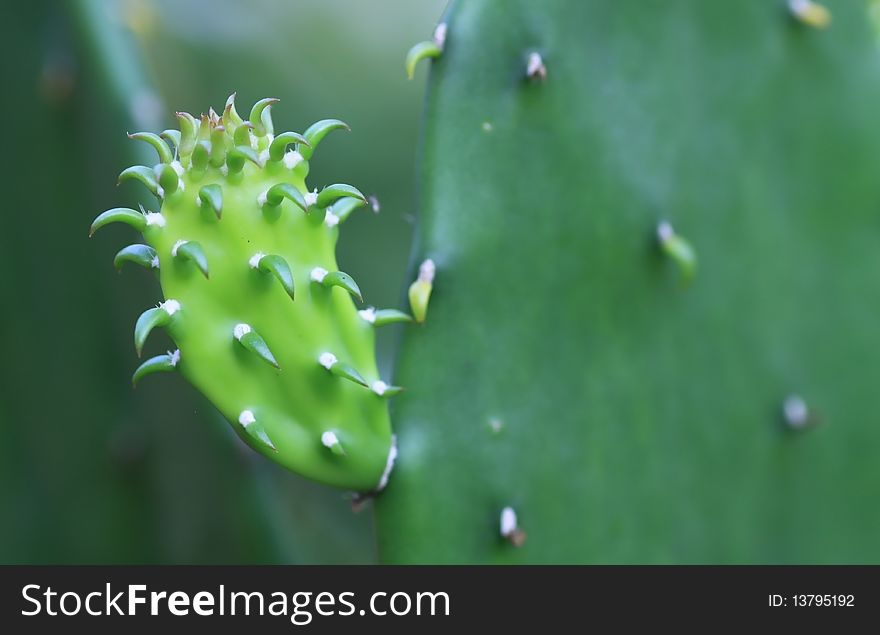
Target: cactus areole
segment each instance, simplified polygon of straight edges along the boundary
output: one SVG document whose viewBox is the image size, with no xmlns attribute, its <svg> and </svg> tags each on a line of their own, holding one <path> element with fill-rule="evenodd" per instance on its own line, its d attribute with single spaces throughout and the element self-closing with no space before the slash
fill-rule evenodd
<svg viewBox="0 0 880 635">
<path fill-rule="evenodd" d="M 354 187 L 338 184 L 311 191 L 304 185 L 312 152 L 328 131 L 348 128 L 341 120 L 321 120 L 302 133 L 274 134 L 270 111 L 275 99 L 259 100 L 246 121 L 236 112 L 233 95 L 220 115 L 212 110 L 198 119 L 187 113 L 177 113 L 180 130 L 129 135 L 153 145 L 160 159 L 155 167 L 137 166 L 123 170 L 119 180 L 140 180 L 158 199 L 157 210 L 114 208 L 97 217 L 91 232 L 110 222 L 124 222 L 142 232 L 145 244 L 126 247 L 117 255 L 117 267 L 127 260 L 158 272 L 165 300 L 141 314 L 135 329 L 136 348 L 140 354 L 152 329 L 163 326 L 175 343 L 177 350 L 148 359 L 135 371 L 134 382 L 153 372 L 179 371 L 222 412 L 238 435 L 257 451 L 289 469 L 320 482 L 362 492 L 376 491 L 387 481 L 395 453 L 386 400 L 395 392 L 374 389 L 386 385 L 378 373 L 374 349 L 375 321 L 364 320 L 360 290 L 352 277 L 338 270 L 334 252 L 341 221 L 367 199 Z"/>
</svg>

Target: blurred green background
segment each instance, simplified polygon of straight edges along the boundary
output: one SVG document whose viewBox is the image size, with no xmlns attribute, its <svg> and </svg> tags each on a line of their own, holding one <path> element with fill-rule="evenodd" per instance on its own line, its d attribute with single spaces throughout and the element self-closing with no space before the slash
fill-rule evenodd
<svg viewBox="0 0 880 635">
<path fill-rule="evenodd" d="M 141 193 L 134 185 L 115 187 L 115 176 L 127 165 L 150 160 L 148 149 L 126 139 L 125 132 L 169 128 L 174 110 L 202 111 L 221 107 L 230 92 L 237 91 L 240 112 L 262 96 L 282 99 L 273 112 L 276 128 L 301 131 L 318 118 L 337 117 L 349 122 L 354 132 L 329 136 L 312 162 L 311 185 L 345 181 L 380 199 L 381 213 L 360 212 L 347 223 L 340 242 L 340 265 L 355 272 L 369 304 L 398 306 L 412 232 L 418 129 L 424 86 L 424 68 L 414 82 L 406 82 L 402 59 L 409 45 L 430 35 L 446 0 L 273 0 L 210 2 L 206 0 L 95 0 L 59 3 L 40 0 L 1 8 L 5 150 L 2 154 L 3 223 L 0 232 L 0 287 L 4 361 L 0 375 L 0 563 L 236 563 L 374 562 L 375 550 L 370 510 L 354 515 L 343 493 L 306 482 L 261 459 L 242 445 L 209 404 L 177 376 L 153 377 L 132 391 L 129 376 L 137 364 L 131 339 L 136 315 L 161 298 L 151 274 L 134 267 L 116 275 L 111 262 L 116 250 L 134 237 L 126 228 L 112 227 L 89 241 L 87 227 L 97 213 L 112 206 L 133 204 Z M 384 352 L 395 335 L 392 328 L 379 343 Z"/>
</svg>

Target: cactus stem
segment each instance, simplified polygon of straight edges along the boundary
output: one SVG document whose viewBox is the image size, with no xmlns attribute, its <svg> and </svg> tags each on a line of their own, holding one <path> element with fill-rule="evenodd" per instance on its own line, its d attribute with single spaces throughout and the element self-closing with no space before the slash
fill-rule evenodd
<svg viewBox="0 0 880 635">
<path fill-rule="evenodd" d="M 514 547 L 520 547 L 525 543 L 526 535 L 518 526 L 517 516 L 515 511 L 512 507 L 508 506 L 502 509 L 500 516 L 500 533 L 502 537 L 511 543 Z"/>
<path fill-rule="evenodd" d="M 811 422 L 811 414 L 807 405 L 803 398 L 798 395 L 790 395 L 783 401 L 783 414 L 785 422 L 790 428 L 797 429 L 802 429 L 808 426 Z"/>
<path fill-rule="evenodd" d="M 280 371 L 280 366 L 263 338 L 249 325 L 245 323 L 239 323 L 233 327 L 233 336 L 245 349 L 257 355 L 262 359 Z"/>
<path fill-rule="evenodd" d="M 335 432 L 331 430 L 327 430 L 321 434 L 321 443 L 334 454 L 338 456 L 344 456 L 345 452 Z"/>
<path fill-rule="evenodd" d="M 831 13 L 826 7 L 812 0 L 788 0 L 789 12 L 800 22 L 811 27 L 821 29 L 827 27 L 831 21 Z"/>
<path fill-rule="evenodd" d="M 683 278 L 687 283 L 693 278 L 696 272 L 697 264 L 697 259 L 696 254 L 689 242 L 675 232 L 671 224 L 666 221 L 661 221 L 657 227 L 657 237 L 663 252 L 675 261 L 679 267 Z"/>
<path fill-rule="evenodd" d="M 539 52 L 531 52 L 528 57 L 526 72 L 526 76 L 530 79 L 537 79 L 542 81 L 546 79 L 547 73 L 547 69 Z"/>
<path fill-rule="evenodd" d="M 427 259 L 420 265 L 419 272 L 417 279 L 409 288 L 408 292 L 410 304 L 414 319 L 418 323 L 422 323 L 426 320 L 427 311 L 436 271 L 435 263 L 431 259 Z"/>
</svg>

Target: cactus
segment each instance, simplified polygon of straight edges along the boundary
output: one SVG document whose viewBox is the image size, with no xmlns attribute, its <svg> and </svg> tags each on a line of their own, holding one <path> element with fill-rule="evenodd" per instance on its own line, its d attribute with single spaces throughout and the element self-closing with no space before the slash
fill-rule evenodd
<svg viewBox="0 0 880 635">
<path fill-rule="evenodd" d="M 867 449 L 880 443 L 872 399 L 880 376 L 876 334 L 877 209 L 880 202 L 877 51 L 865 7 L 857 2 L 812 3 L 757 0 L 720 3 L 691 1 L 456 0 L 446 16 L 445 46 L 425 64 L 431 66 L 420 175 L 420 220 L 414 264 L 430 258 L 436 266 L 426 324 L 405 332 L 395 378 L 408 389 L 392 411 L 400 454 L 389 488 L 376 500 L 381 559 L 388 562 L 860 562 L 880 560 L 880 511 L 874 503 L 877 458 Z"/>
<path fill-rule="evenodd" d="M 142 233 L 146 243 L 126 246 L 113 259 L 118 269 L 128 261 L 158 272 L 165 300 L 142 313 L 135 326 L 135 348 L 140 356 L 152 331 L 165 327 L 177 348 L 146 360 L 133 374 L 134 384 L 149 374 L 179 371 L 218 407 L 242 439 L 259 452 L 298 473 L 324 483 L 363 492 L 382 489 L 395 455 L 386 400 L 399 390 L 379 378 L 374 351 L 374 329 L 392 319 L 407 319 L 404 313 L 355 308 L 363 297 L 353 277 L 337 268 L 334 251 L 340 225 L 366 198 L 354 187 L 338 183 L 310 192 L 305 185 L 309 160 L 320 141 L 331 131 L 348 128 L 341 120 L 321 120 L 301 134 L 288 131 L 275 136 L 270 111 L 275 99 L 257 101 L 247 121 L 238 116 L 232 95 L 221 115 L 212 110 L 198 119 L 187 113 L 177 113 L 180 129 L 129 135 L 152 146 L 160 160 L 154 167 L 134 166 L 123 170 L 118 180 L 140 182 L 160 201 L 157 211 L 119 207 L 102 212 L 92 224 L 91 233 L 110 223 L 126 223 Z"/>
<path fill-rule="evenodd" d="M 878 260 L 871 230 L 880 193 L 875 40 L 865 7 L 841 2 L 743 0 L 740 3 L 456 0 L 431 40 L 415 46 L 404 63 L 411 77 L 421 60 L 432 64 L 421 168 L 421 217 L 413 263 L 419 265 L 407 290 L 412 313 L 356 307 L 361 291 L 350 275 L 337 270 L 333 251 L 338 224 L 365 198 L 349 185 L 332 185 L 319 192 L 305 188 L 308 158 L 324 134 L 342 122 L 321 121 L 304 133 L 272 136 L 271 100 L 259 101 L 246 122 L 228 105 L 223 115 L 180 116 L 181 131 L 136 135 L 160 153 L 155 168 L 128 168 L 121 179 L 141 182 L 162 201 L 158 211 L 112 208 L 97 218 L 92 229 L 120 221 L 143 231 L 147 244 L 122 249 L 115 263 L 158 269 L 165 299 L 135 327 L 139 352 L 153 329 L 167 327 L 178 348 L 145 361 L 133 378 L 179 370 L 219 408 L 240 435 L 262 454 L 303 475 L 348 489 L 382 494 L 375 499 L 380 556 L 386 562 L 837 562 L 879 560 L 880 510 L 872 505 L 874 457 L 862 450 L 880 442 L 880 429 L 870 423 L 880 363 L 872 356 L 874 299 L 861 293 L 870 286 Z M 399 460 L 385 399 L 402 391 L 377 376 L 372 331 L 378 325 L 410 321 L 397 360 L 397 383 L 407 388 L 394 407 L 395 432 L 401 441 Z"/>
</svg>

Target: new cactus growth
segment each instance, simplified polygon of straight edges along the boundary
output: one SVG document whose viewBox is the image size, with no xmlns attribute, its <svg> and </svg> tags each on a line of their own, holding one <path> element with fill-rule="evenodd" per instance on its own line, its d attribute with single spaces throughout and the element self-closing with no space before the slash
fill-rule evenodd
<svg viewBox="0 0 880 635">
<path fill-rule="evenodd" d="M 276 99 L 259 100 L 246 120 L 236 112 L 233 95 L 220 115 L 212 110 L 199 118 L 178 112 L 179 130 L 129 135 L 154 147 L 160 161 L 154 166 L 132 166 L 121 173 L 119 181 L 135 180 L 158 198 L 155 211 L 113 208 L 96 217 L 90 233 L 112 222 L 126 223 L 142 233 L 145 241 L 121 249 L 113 261 L 118 269 L 127 261 L 158 271 L 165 300 L 141 314 L 135 327 L 135 348 L 140 356 L 152 331 L 163 327 L 177 346 L 175 351 L 149 358 L 134 372 L 133 383 L 153 373 L 179 371 L 223 413 L 240 437 L 262 454 L 292 470 L 319 481 L 360 492 L 375 491 L 387 477 L 394 454 L 387 399 L 397 391 L 379 377 L 374 354 L 374 327 L 409 317 L 393 310 L 358 309 L 362 294 L 353 277 L 337 268 L 335 246 L 342 222 L 367 199 L 354 187 L 337 183 L 312 192 L 304 185 L 312 153 L 327 133 L 348 127 L 339 120 L 321 120 L 301 134 L 286 132 L 274 136 L 270 110 Z"/>
</svg>

